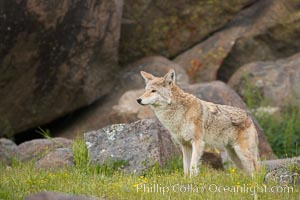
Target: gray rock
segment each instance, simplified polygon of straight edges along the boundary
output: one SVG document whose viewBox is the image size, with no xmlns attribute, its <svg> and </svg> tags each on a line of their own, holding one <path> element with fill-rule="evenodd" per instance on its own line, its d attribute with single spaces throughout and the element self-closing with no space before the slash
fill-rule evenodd
<svg viewBox="0 0 300 200">
<path fill-rule="evenodd" d="M 300 156 L 295 158 L 280 159 L 274 160 L 268 160 L 263 162 L 263 163 L 266 167 L 269 172 L 265 175 L 265 181 L 264 181 L 266 184 L 272 181 L 277 183 L 281 185 L 299 185 L 300 183 Z"/>
<path fill-rule="evenodd" d="M 118 48 L 123 0 L 81 1 L 60 0 L 62 1 L 32 0 L 28 1 L 6 1 L 1 3 L 1 11 L 0 36 L 1 40 L 0 49 L 0 126 L 1 134 L 17 133 L 52 121 L 91 103 L 109 93 L 115 82 L 115 76 L 119 70 L 118 61 Z"/>
<path fill-rule="evenodd" d="M 54 138 L 52 139 L 37 139 L 29 141 L 22 143 L 18 146 L 16 151 L 17 155 L 18 158 L 22 161 L 27 161 L 33 159 L 34 159 L 38 160 L 54 150 L 58 148 L 71 147 L 72 141 L 68 139 L 62 138 Z"/>
<path fill-rule="evenodd" d="M 140 173 L 152 167 L 156 163 L 162 166 L 166 163 L 166 161 L 177 155 L 180 155 L 180 150 L 173 142 L 169 133 L 156 119 L 145 119 L 129 124 L 117 124 L 106 127 L 97 131 L 93 131 L 83 134 L 90 153 L 91 161 L 96 164 L 104 164 L 108 162 L 122 162 L 125 164 L 123 168 L 126 172 L 133 173 Z"/>
<path fill-rule="evenodd" d="M 281 107 L 285 105 L 289 105 L 298 106 L 300 98 L 300 52 L 286 59 L 276 60 L 278 61 L 255 62 L 242 66 L 230 79 L 228 83 L 241 97 L 245 97 L 246 91 L 249 86 L 257 88 L 263 98 L 267 100 L 269 105 L 276 107 Z"/>
<path fill-rule="evenodd" d="M 16 152 L 17 146 L 14 142 L 8 139 L 4 138 L 0 138 L 0 164 L 2 161 L 2 163 L 10 165 L 11 163 L 11 159 L 16 156 Z"/>
<path fill-rule="evenodd" d="M 45 191 L 46 192 L 35 193 L 37 194 L 32 194 L 26 197 L 25 196 L 25 200 L 100 200 L 100 198 L 92 196 L 78 195 L 73 195 L 59 192 Z"/>
<path fill-rule="evenodd" d="M 39 170 L 40 169 L 44 169 L 51 170 L 59 168 L 74 166 L 75 164 L 73 152 L 71 148 L 58 148 L 48 154 L 44 157 L 39 160 L 35 165 L 35 168 Z"/>
</svg>

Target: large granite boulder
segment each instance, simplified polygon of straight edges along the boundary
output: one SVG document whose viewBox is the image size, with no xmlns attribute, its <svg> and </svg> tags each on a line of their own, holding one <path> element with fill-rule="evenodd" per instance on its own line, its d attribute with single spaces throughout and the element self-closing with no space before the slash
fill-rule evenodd
<svg viewBox="0 0 300 200">
<path fill-rule="evenodd" d="M 110 91 L 114 83 L 115 75 L 118 70 L 118 47 L 120 31 L 120 21 L 122 10 L 123 0 L 113 1 L 109 0 L 97 1 L 76 0 L 72 1 L 64 0 L 58 1 L 36 0 L 27 0 L 21 1 L 14 0 L 10 1 L 1 1 L 0 5 L 0 89 L 0 134 L 16 133 L 49 122 L 77 109 L 90 104 Z"/>
<path fill-rule="evenodd" d="M 244 9 L 229 23 L 225 27 L 192 48 L 180 54 L 173 60 L 187 70 L 192 82 L 202 82 L 216 80 L 217 78 L 226 82 L 234 72 L 242 65 L 253 61 L 266 60 L 274 60 L 291 55 L 300 50 L 300 44 L 298 39 L 300 23 L 299 24 L 300 17 L 298 13 L 299 4 L 299 0 L 261 0 Z"/>
<path fill-rule="evenodd" d="M 121 40 L 120 49 L 120 58 L 122 63 L 128 63 L 146 56 L 155 55 L 162 55 L 169 58 L 174 56 L 202 40 L 210 34 L 225 26 L 229 21 L 233 19 L 240 10 L 256 1 L 254 0 L 225 0 L 203 1 L 166 0 L 162 1 L 156 0 L 125 0 L 124 7 L 124 12 L 122 22 Z"/>
<path fill-rule="evenodd" d="M 242 66 L 230 79 L 228 83 L 236 92 L 244 98 L 249 88 L 255 88 L 260 94 L 264 99 L 266 99 L 269 105 L 275 107 L 280 107 L 289 105 L 292 106 L 299 106 L 300 96 L 300 54 L 298 53 L 286 59 L 279 60 L 275 61 L 259 62 L 255 62 Z"/>
<path fill-rule="evenodd" d="M 127 172 L 132 173 L 141 173 L 151 168 L 157 163 L 162 166 L 169 160 L 174 157 L 180 155 L 180 150 L 173 142 L 169 133 L 156 119 L 147 119 L 128 124 L 117 124 L 108 126 L 97 131 L 93 131 L 83 134 L 87 145 L 92 163 L 99 164 L 107 164 L 110 162 L 119 162 L 124 163 L 123 169 Z"/>
</svg>

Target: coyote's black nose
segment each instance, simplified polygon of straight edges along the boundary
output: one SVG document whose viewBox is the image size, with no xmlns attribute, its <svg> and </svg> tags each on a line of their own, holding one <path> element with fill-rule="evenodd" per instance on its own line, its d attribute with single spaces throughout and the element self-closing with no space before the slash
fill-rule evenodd
<svg viewBox="0 0 300 200">
<path fill-rule="evenodd" d="M 137 102 L 142 105 L 142 102 L 141 104 L 142 100 L 140 97 L 138 100 L 137 98 Z"/>
</svg>

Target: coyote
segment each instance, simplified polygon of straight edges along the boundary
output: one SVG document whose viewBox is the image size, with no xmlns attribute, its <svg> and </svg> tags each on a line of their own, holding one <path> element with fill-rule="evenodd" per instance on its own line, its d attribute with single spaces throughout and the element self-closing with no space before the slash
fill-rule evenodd
<svg viewBox="0 0 300 200">
<path fill-rule="evenodd" d="M 242 109 L 225 105 L 216 104 L 201 100 L 191 94 L 185 92 L 176 85 L 175 80 L 175 72 L 172 68 L 164 77 L 156 77 L 146 72 L 141 71 L 142 76 L 145 80 L 146 84 L 145 93 L 136 100 L 140 105 L 150 105 L 159 120 L 170 132 L 175 141 L 181 146 L 183 157 L 184 173 L 192 176 L 198 174 L 198 163 L 202 155 L 206 143 L 210 146 L 223 149 L 225 148 L 233 162 L 240 168 L 251 174 L 260 167 L 260 162 L 258 150 L 258 136 L 251 117 Z"/>
</svg>

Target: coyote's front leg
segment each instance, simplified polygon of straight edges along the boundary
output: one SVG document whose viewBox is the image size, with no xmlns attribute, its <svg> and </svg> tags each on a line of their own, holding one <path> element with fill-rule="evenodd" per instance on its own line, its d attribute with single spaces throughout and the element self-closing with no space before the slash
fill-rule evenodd
<svg viewBox="0 0 300 200">
<path fill-rule="evenodd" d="M 191 146 L 183 145 L 180 147 L 182 148 L 183 158 L 184 173 L 185 175 L 189 174 L 189 171 L 191 162 L 192 152 L 192 148 Z"/>
<path fill-rule="evenodd" d="M 198 163 L 203 153 L 204 148 L 205 144 L 203 140 L 201 139 L 197 139 L 192 142 L 192 155 L 190 167 L 190 177 L 197 175 L 199 170 L 198 167 Z"/>
</svg>

